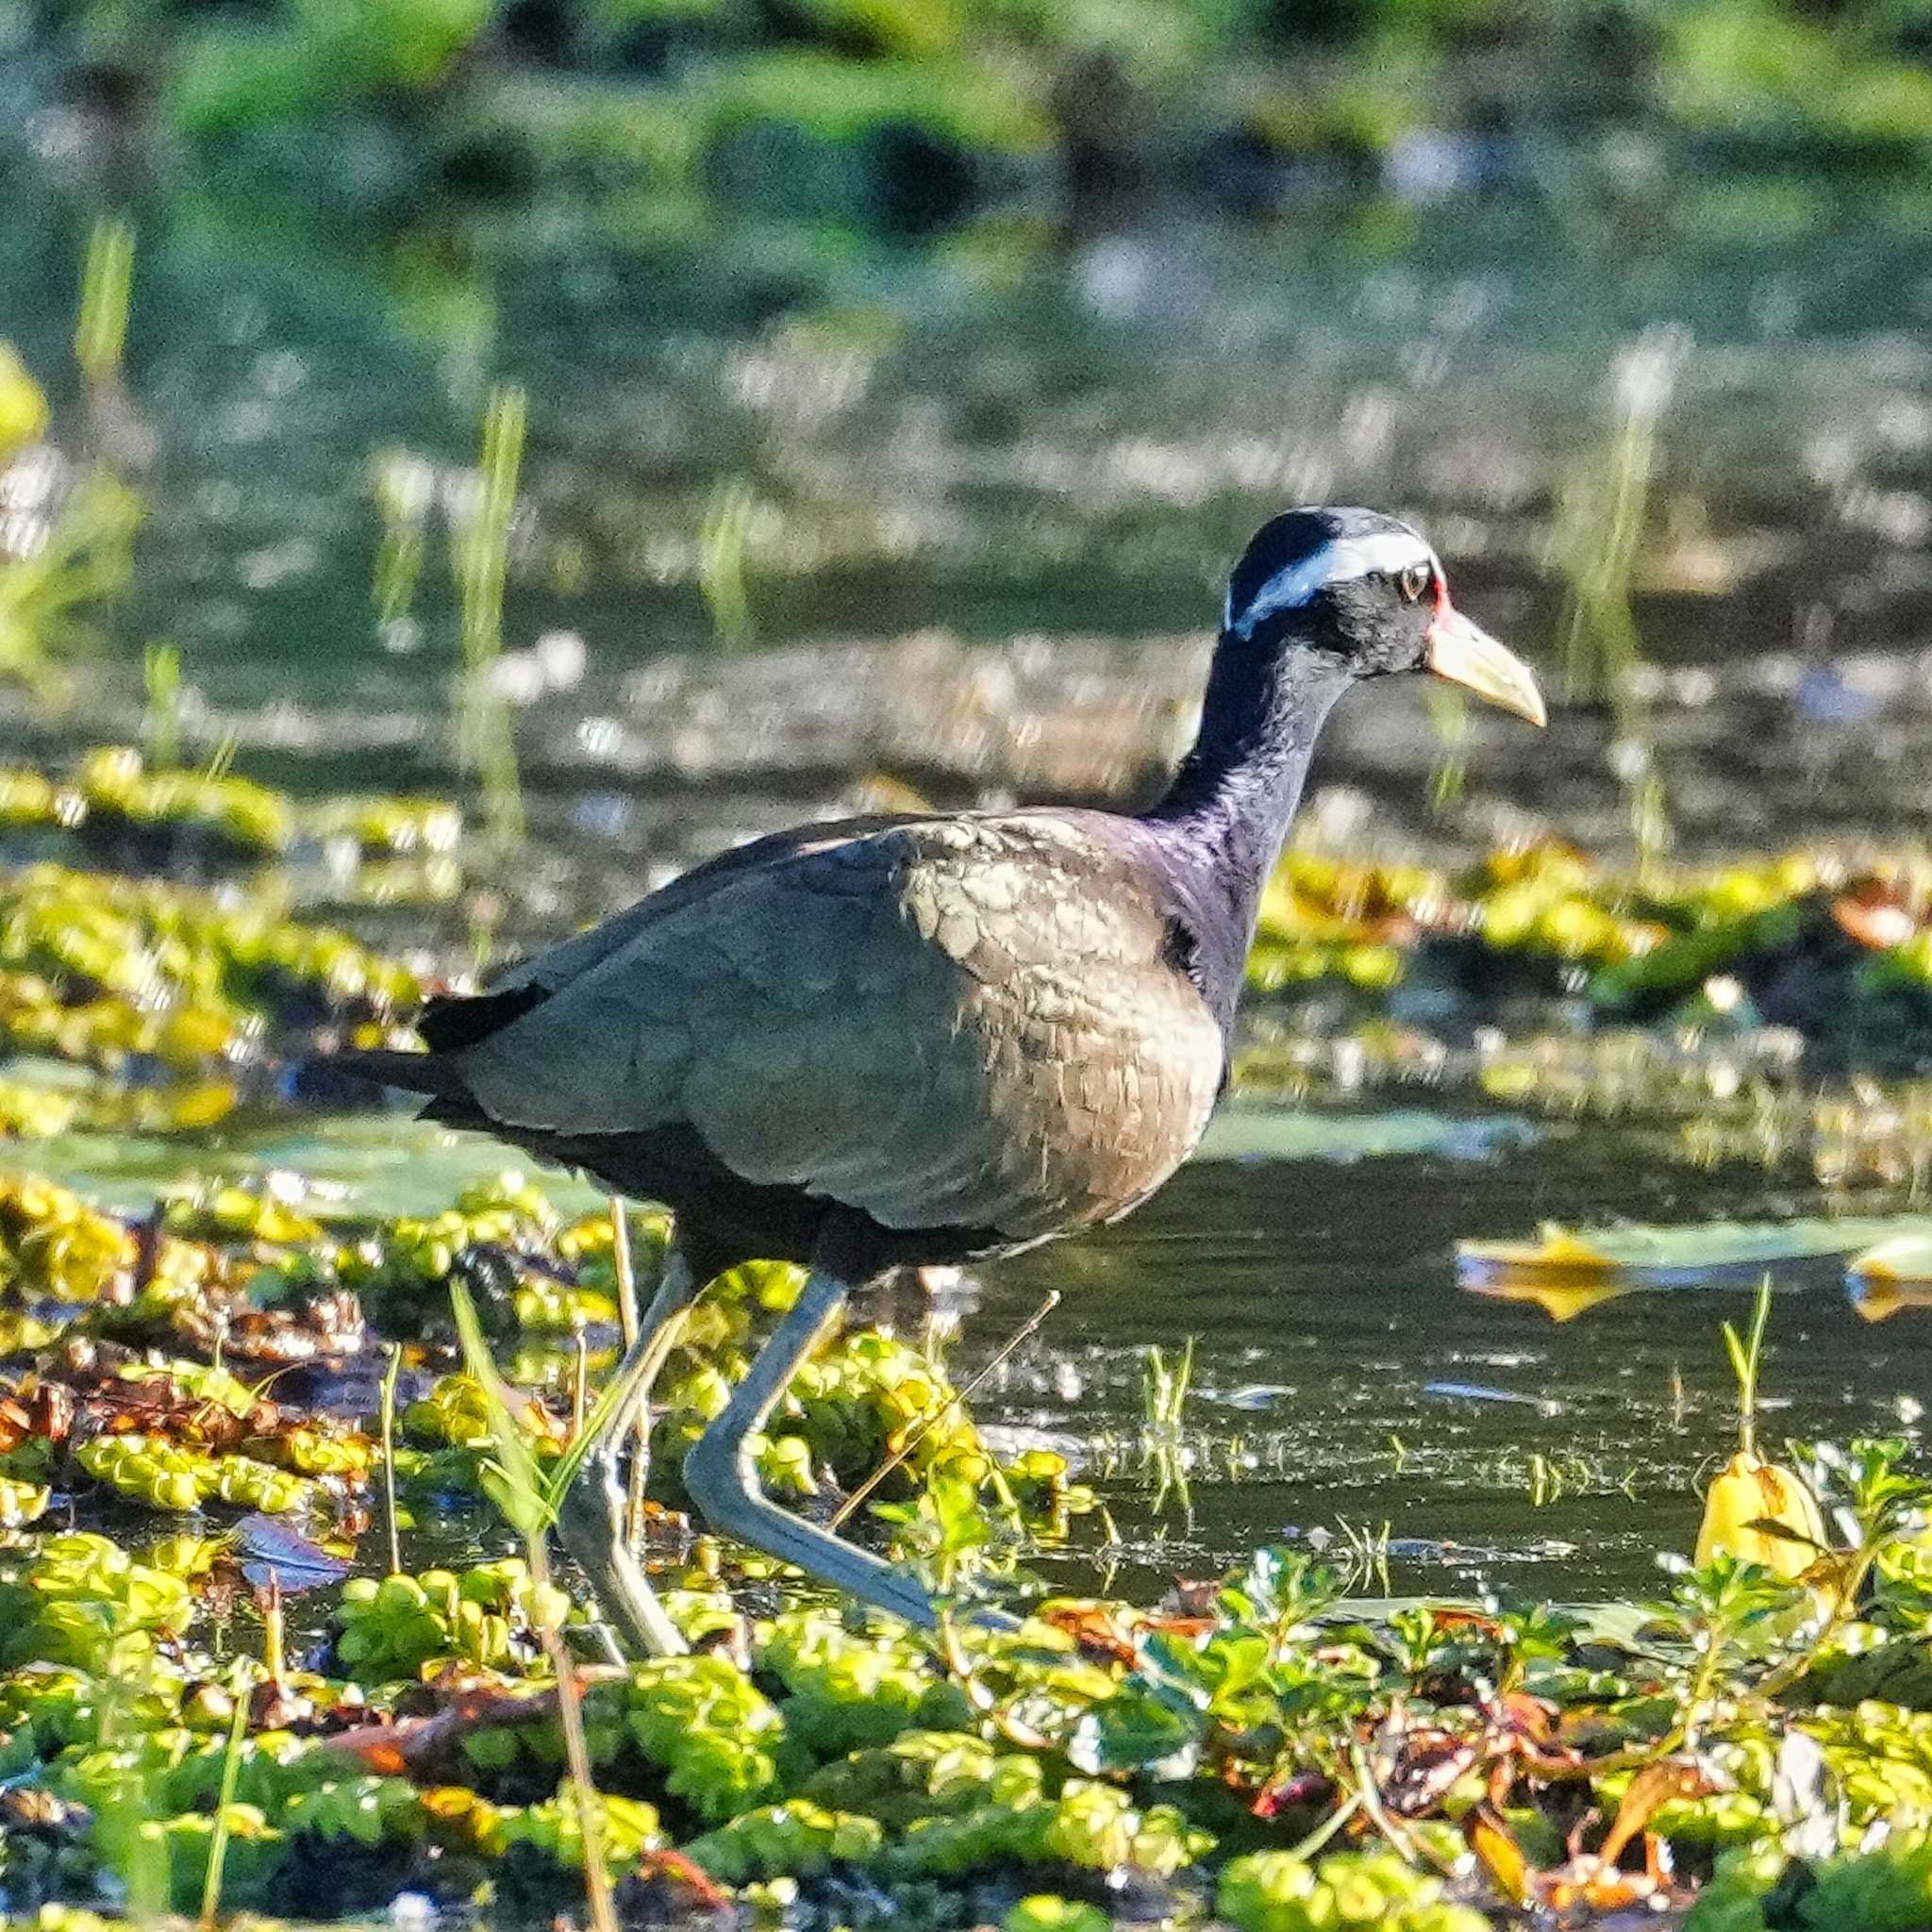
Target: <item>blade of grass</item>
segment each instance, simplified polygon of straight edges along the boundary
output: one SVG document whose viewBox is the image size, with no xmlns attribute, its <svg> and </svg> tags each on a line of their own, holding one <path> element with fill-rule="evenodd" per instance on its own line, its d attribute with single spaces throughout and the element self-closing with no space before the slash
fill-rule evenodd
<svg viewBox="0 0 1932 1932">
<path fill-rule="evenodd" d="M 550 1580 L 547 1536 L 563 1486 L 552 1491 L 541 1474 L 490 1352 L 473 1302 L 461 1281 L 451 1281 L 452 1305 L 468 1372 L 483 1391 L 497 1455 L 486 1470 L 486 1489 L 501 1512 L 524 1539 L 528 1568 L 541 1602 Z M 575 1671 L 559 1628 L 545 1620 L 537 1632 L 556 1674 L 568 1774 L 577 1811 L 584 1852 L 587 1895 L 594 1932 L 619 1932 L 604 1851 L 602 1814 L 584 1730 Z"/>
<path fill-rule="evenodd" d="M 1739 1388 L 1739 1452 L 1755 1457 L 1757 1402 L 1763 1342 L 1768 1324 L 1771 1300 L 1771 1283 L 1768 1274 L 1758 1283 L 1748 1337 L 1742 1340 L 1728 1320 L 1720 1324 L 1726 1350 Z"/>
<path fill-rule="evenodd" d="M 76 362 L 89 383 L 99 389 L 118 381 L 125 351 L 134 251 L 134 230 L 125 219 L 103 217 L 93 223 L 84 266 L 74 348 Z"/>
<path fill-rule="evenodd" d="M 524 1429 L 511 1406 L 508 1393 L 497 1372 L 473 1302 L 463 1283 L 452 1279 L 450 1298 L 467 1371 L 481 1390 L 491 1424 L 493 1456 L 482 1471 L 486 1490 L 504 1517 L 526 1541 L 542 1538 L 555 1517 L 547 1485 L 538 1469 Z"/>
<path fill-rule="evenodd" d="M 491 834 L 501 845 L 520 844 L 526 827 L 509 715 L 502 696 L 491 689 L 491 674 L 503 649 L 503 604 L 508 576 L 509 541 L 526 425 L 526 395 L 519 385 L 501 385 L 491 391 L 485 416 L 479 469 L 479 489 L 468 521 L 455 545 L 453 558 L 461 601 L 461 674 L 458 748 L 465 768 L 481 778 Z"/>
<path fill-rule="evenodd" d="M 238 1666 L 235 1678 L 235 1705 L 224 1757 L 221 1782 L 208 1857 L 199 1919 L 202 1927 L 212 1927 L 217 1922 L 229 1830 L 229 1813 L 238 1785 L 242 1745 L 248 1725 L 250 1700 L 244 1671 Z"/>
</svg>

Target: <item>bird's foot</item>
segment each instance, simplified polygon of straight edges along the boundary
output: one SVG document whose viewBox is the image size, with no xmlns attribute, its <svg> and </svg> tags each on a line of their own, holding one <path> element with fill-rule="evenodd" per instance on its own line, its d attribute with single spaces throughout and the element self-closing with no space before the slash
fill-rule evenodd
<svg viewBox="0 0 1932 1932">
<path fill-rule="evenodd" d="M 685 1483 L 692 1502 L 710 1526 L 921 1629 L 937 1628 L 939 1614 L 924 1589 L 908 1573 L 779 1508 L 762 1493 L 750 1468 L 741 1433 L 729 1426 L 733 1419 L 728 1409 L 689 1451 L 684 1466 Z"/>
<path fill-rule="evenodd" d="M 599 1602 L 644 1656 L 682 1656 L 689 1648 L 645 1575 L 625 1537 L 626 1498 L 619 1476 L 615 1445 L 608 1443 L 593 1451 L 559 1504 L 558 1529 L 565 1546 L 588 1575 Z"/>
</svg>

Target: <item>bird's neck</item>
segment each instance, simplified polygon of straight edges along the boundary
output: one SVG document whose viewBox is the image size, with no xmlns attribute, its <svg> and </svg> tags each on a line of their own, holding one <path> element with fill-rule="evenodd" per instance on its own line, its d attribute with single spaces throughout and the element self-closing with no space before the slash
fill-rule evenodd
<svg viewBox="0 0 1932 1932">
<path fill-rule="evenodd" d="M 1300 799 L 1320 728 L 1351 679 L 1331 654 L 1311 649 L 1268 650 L 1224 637 L 1215 654 L 1197 738 L 1162 799 L 1143 817 L 1166 855 L 1198 946 L 1197 978 L 1224 1024 L 1230 1022 L 1265 885 L 1278 859 Z"/>
</svg>

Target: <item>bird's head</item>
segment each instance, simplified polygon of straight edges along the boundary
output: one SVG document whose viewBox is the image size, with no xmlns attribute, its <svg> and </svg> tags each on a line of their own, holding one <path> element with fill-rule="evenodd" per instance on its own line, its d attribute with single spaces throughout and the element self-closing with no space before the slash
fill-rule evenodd
<svg viewBox="0 0 1932 1932">
<path fill-rule="evenodd" d="M 1307 507 L 1276 515 L 1256 534 L 1231 575 L 1223 627 L 1223 649 L 1263 654 L 1301 649 L 1329 653 L 1350 678 L 1428 670 L 1541 726 L 1546 722 L 1544 705 L 1533 674 L 1518 658 L 1454 608 L 1440 558 L 1417 530 L 1391 516 L 1357 507 Z"/>
</svg>

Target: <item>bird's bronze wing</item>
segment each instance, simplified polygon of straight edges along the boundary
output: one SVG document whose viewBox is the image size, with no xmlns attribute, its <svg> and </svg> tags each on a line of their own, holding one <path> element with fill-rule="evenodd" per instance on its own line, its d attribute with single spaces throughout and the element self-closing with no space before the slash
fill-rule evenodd
<svg viewBox="0 0 1932 1932">
<path fill-rule="evenodd" d="M 1124 1212 L 1168 1176 L 1203 1132 L 1223 1071 L 1222 1037 L 1198 994 L 1170 965 L 1168 927 L 1148 886 L 1119 855 L 1050 813 L 911 822 L 729 870 L 653 913 L 633 908 L 615 944 L 590 935 L 531 963 L 527 977 L 550 995 L 458 1055 L 467 1085 L 485 1112 L 506 1125 L 582 1137 L 686 1127 L 748 1182 L 793 1186 L 860 1209 L 886 1227 L 984 1227 L 1017 1241 Z"/>
</svg>

